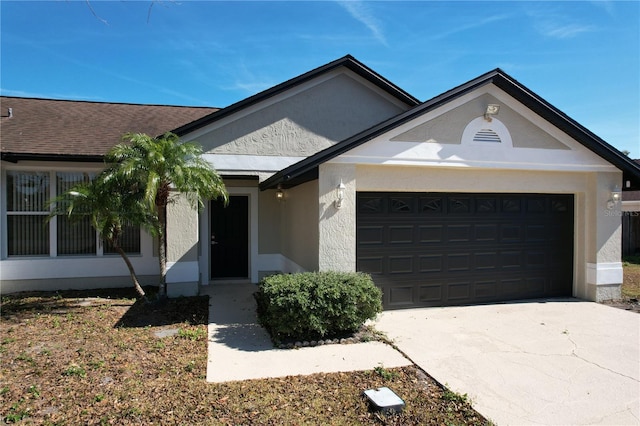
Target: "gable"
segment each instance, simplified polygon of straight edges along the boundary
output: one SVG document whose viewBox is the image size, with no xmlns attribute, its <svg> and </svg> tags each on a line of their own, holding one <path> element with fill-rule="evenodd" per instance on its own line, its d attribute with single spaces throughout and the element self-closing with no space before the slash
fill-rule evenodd
<svg viewBox="0 0 640 426">
<path fill-rule="evenodd" d="M 501 168 L 537 170 L 599 171 L 616 170 L 611 164 L 533 113 L 500 89 L 492 85 L 486 85 L 447 104 L 418 116 L 398 127 L 340 155 L 332 161 L 362 164 L 426 165 L 451 167 Z M 484 113 L 488 104 L 500 105 L 499 113 L 490 119 L 485 118 Z"/>
<path fill-rule="evenodd" d="M 502 123 L 508 123 L 513 147 L 520 148 L 554 149 L 567 150 L 571 149 L 512 108 L 509 104 L 517 104 L 515 100 L 511 99 L 507 102 L 503 99 L 509 96 L 503 95 L 502 101 L 489 93 L 484 93 L 458 106 L 395 136 L 389 139 L 393 141 L 408 142 L 422 142 L 458 145 L 462 143 L 464 131 L 471 122 L 478 117 L 482 118 L 486 106 L 490 104 L 500 105 L 499 114 L 495 117 Z M 492 127 L 488 121 L 484 120 L 486 129 Z"/>
<path fill-rule="evenodd" d="M 338 69 L 258 103 L 184 136 L 184 138 L 197 140 L 208 154 L 233 154 L 271 156 L 306 157 L 326 148 L 379 122 L 406 111 L 410 107 L 347 69 Z"/>
</svg>

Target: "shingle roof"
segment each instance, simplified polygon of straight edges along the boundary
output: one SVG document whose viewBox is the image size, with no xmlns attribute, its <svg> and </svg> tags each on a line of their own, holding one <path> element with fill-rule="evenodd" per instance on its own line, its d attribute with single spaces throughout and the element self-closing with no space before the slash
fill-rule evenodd
<svg viewBox="0 0 640 426">
<path fill-rule="evenodd" d="M 122 135 L 128 132 L 143 133 L 156 136 L 203 117 L 218 110 L 217 108 L 152 105 L 56 100 L 1 96 L 0 101 L 0 150 L 3 160 L 14 161 L 31 158 L 36 159 L 61 159 L 98 160 L 113 146 L 121 141 Z M 13 115 L 8 117 L 10 107 Z"/>
</svg>

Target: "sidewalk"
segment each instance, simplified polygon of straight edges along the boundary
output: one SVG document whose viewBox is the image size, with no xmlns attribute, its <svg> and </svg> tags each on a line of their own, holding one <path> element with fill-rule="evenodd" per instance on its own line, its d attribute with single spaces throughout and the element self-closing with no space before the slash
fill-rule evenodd
<svg viewBox="0 0 640 426">
<path fill-rule="evenodd" d="M 257 323 L 256 306 L 253 294 L 258 288 L 252 284 L 235 283 L 205 286 L 200 288 L 200 294 L 210 295 L 207 377 L 207 382 L 221 382 L 322 373 L 371 370 L 378 366 L 389 368 L 411 365 L 412 363 L 391 347 L 381 342 L 371 342 L 351 344 L 337 344 L 297 349 L 275 349 L 266 331 Z"/>
</svg>

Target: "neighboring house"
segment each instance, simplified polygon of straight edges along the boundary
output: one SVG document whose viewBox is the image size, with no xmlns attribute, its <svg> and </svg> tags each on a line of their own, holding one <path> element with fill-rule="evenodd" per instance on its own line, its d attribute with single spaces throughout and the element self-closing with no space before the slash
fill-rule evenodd
<svg viewBox="0 0 640 426">
<path fill-rule="evenodd" d="M 640 190 L 635 191 L 625 191 L 622 195 L 622 257 L 627 256 L 640 255 Z M 640 165 L 640 159 L 636 159 L 635 162 Z"/>
<path fill-rule="evenodd" d="M 205 157 L 223 176 L 231 197 L 228 208 L 213 200 L 198 214 L 181 197 L 170 207 L 168 229 L 168 292 L 173 295 L 197 293 L 199 285 L 233 281 L 256 282 L 269 273 L 320 270 L 366 271 L 383 290 L 385 308 L 465 304 L 560 296 L 599 300 L 619 298 L 622 279 L 621 248 L 621 203 L 609 202 L 615 189 L 640 190 L 640 167 L 498 68 L 423 103 L 348 55 L 218 111 L 146 106 L 163 117 L 160 128 L 143 129 L 144 116 L 118 125 L 116 135 L 94 147 L 90 132 L 74 144 L 64 144 L 65 138 L 97 117 L 67 121 L 65 134 L 47 133 L 36 117 L 32 117 L 44 139 L 39 140 L 19 130 L 5 131 L 7 124 L 24 114 L 16 104 L 35 100 L 2 98 L 2 110 L 13 107 L 13 118 L 2 118 L 2 255 L 0 260 L 2 292 L 127 284 L 128 274 L 120 259 L 104 253 L 100 247 L 87 255 L 62 255 L 56 246 L 57 224 L 39 233 L 27 216 L 47 214 L 42 205 L 20 204 L 13 200 L 40 201 L 56 192 L 56 185 L 41 186 L 44 175 L 49 182 L 71 180 L 66 173 L 99 170 L 98 158 L 126 131 L 142 131 L 155 135 L 171 129 L 185 140 L 196 140 L 204 146 Z M 153 279 L 158 270 L 151 239 L 143 234 L 135 265 L 146 279 Z M 25 248 L 47 246 L 47 253 L 12 253 L 9 246 L 17 234 L 34 239 Z M 99 103 L 43 101 L 61 104 L 52 111 L 62 120 L 71 105 L 91 105 L 92 114 L 103 118 Z M 178 111 L 200 114 L 179 120 Z M 47 150 L 50 144 L 59 148 L 53 153 Z"/>
</svg>

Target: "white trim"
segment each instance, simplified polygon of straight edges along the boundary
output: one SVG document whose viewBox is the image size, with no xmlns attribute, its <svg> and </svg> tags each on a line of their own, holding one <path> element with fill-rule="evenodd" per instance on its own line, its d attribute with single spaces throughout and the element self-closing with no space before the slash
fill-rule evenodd
<svg viewBox="0 0 640 426">
<path fill-rule="evenodd" d="M 587 284 L 602 285 L 621 284 L 623 281 L 623 270 L 621 262 L 610 262 L 606 263 L 587 263 Z"/>
<path fill-rule="evenodd" d="M 212 165 L 218 172 L 222 173 L 226 171 L 245 171 L 268 172 L 274 173 L 290 166 L 308 157 L 305 156 L 293 156 L 289 157 L 285 156 L 238 155 L 231 154 L 203 154 L 202 158 Z"/>
<path fill-rule="evenodd" d="M 398 152 L 398 157 L 382 155 L 367 155 L 358 148 L 334 158 L 326 163 L 345 164 L 418 166 L 465 168 L 482 168 L 512 170 L 527 170 L 581 172 L 614 172 L 619 171 L 614 165 L 598 165 L 584 164 L 575 160 L 576 156 L 566 155 L 558 151 L 555 158 L 556 163 L 549 162 L 549 157 L 544 155 L 539 149 L 531 148 L 518 148 L 519 158 L 505 156 L 499 157 L 494 154 L 502 152 L 502 150 L 487 149 L 478 154 L 476 159 L 465 158 L 461 155 L 455 155 L 454 150 L 461 154 L 463 153 L 457 145 L 449 145 L 456 148 L 451 149 L 452 155 L 438 159 L 438 153 L 446 149 L 436 143 L 432 146 L 422 143 L 423 147 L 417 149 L 434 151 L 434 155 L 430 158 L 411 155 L 415 150 L 417 144 L 411 142 L 409 147 L 400 147 L 406 142 L 393 142 Z"/>
<path fill-rule="evenodd" d="M 181 261 L 179 262 L 167 262 L 167 269 L 166 280 L 167 284 L 173 283 L 198 282 L 198 261 L 185 262 Z"/>
<path fill-rule="evenodd" d="M 66 278 L 96 277 L 129 276 L 129 272 L 121 257 L 117 255 L 110 255 L 101 257 L 91 256 L 48 257 L 44 258 L 29 257 L 4 259 L 1 263 L 0 274 L 0 281 L 9 280 L 49 279 Z M 137 275 L 158 275 L 157 257 L 133 255 L 128 257 L 132 263 Z"/>
</svg>

